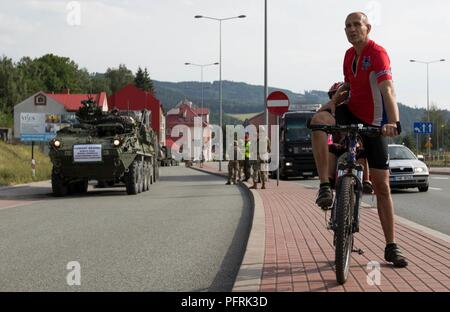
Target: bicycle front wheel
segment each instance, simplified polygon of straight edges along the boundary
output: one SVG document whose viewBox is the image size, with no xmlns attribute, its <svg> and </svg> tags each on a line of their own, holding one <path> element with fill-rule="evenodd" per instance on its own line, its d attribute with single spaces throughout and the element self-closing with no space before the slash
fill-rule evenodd
<svg viewBox="0 0 450 312">
<path fill-rule="evenodd" d="M 335 240 L 336 238 L 335 251 L 336 279 L 339 284 L 344 284 L 347 279 L 349 271 L 352 248 L 353 248 L 353 235 L 352 231 L 353 213 L 353 209 L 355 201 L 354 186 L 354 178 L 349 176 L 345 176 L 340 179 L 336 189 L 336 219 Z"/>
</svg>

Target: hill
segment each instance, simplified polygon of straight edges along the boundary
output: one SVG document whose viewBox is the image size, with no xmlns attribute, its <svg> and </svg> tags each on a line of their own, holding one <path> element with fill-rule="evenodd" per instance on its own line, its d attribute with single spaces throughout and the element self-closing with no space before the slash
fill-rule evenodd
<svg viewBox="0 0 450 312">
<path fill-rule="evenodd" d="M 222 81 L 224 123 L 228 123 L 235 124 L 241 122 L 237 119 L 232 117 L 231 114 L 252 114 L 260 112 L 264 109 L 264 91 L 263 86 L 252 85 L 240 82 L 226 81 Z M 166 110 L 170 109 L 176 106 L 178 102 L 184 99 L 188 99 L 196 105 L 200 106 L 202 96 L 201 95 L 202 86 L 200 82 L 166 82 L 153 80 L 155 91 L 157 98 L 161 100 Z M 209 108 L 211 112 L 211 119 L 213 123 L 217 123 L 219 112 L 219 81 L 211 82 L 203 82 L 204 106 Z M 322 103 L 326 101 L 327 97 L 327 93 L 318 91 L 305 92 L 305 94 L 295 93 L 289 90 L 270 87 L 269 92 L 279 90 L 285 92 L 289 97 L 293 103 Z"/>
<path fill-rule="evenodd" d="M 224 119 L 224 123 L 230 123 L 235 124 L 240 122 L 239 117 L 244 114 L 254 114 L 264 110 L 264 90 L 263 86 L 252 85 L 241 82 L 223 81 L 223 105 Z M 201 82 L 166 82 L 153 80 L 154 84 L 156 95 L 162 102 L 166 110 L 172 108 L 181 100 L 186 98 L 200 107 L 201 99 Z M 284 91 L 289 97 L 292 103 L 318 103 L 322 104 L 328 102 L 328 97 L 326 91 L 314 90 L 306 91 L 303 94 L 280 88 L 269 87 L 269 92 L 276 90 Z M 219 112 L 219 81 L 211 82 L 203 82 L 204 98 L 204 106 L 209 108 L 211 112 L 211 119 L 213 123 L 217 123 Z M 406 132 L 411 132 L 413 122 L 423 120 L 426 110 L 422 108 L 412 108 L 399 102 L 400 118 Z M 444 109 L 443 113 L 446 120 L 450 119 L 450 112 Z"/>
</svg>

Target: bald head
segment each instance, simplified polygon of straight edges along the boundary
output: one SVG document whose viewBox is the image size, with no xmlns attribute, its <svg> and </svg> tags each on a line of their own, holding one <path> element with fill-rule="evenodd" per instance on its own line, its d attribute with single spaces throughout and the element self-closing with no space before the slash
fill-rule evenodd
<svg viewBox="0 0 450 312">
<path fill-rule="evenodd" d="M 352 45 L 357 46 L 363 46 L 367 43 L 368 39 L 368 34 L 370 33 L 371 27 L 367 15 L 362 12 L 353 12 L 348 15 L 345 21 L 345 30 L 348 40 Z"/>
<path fill-rule="evenodd" d="M 351 17 L 355 17 L 360 19 L 365 25 L 370 25 L 370 23 L 368 17 L 365 13 L 361 12 L 352 12 L 347 16 L 346 21 Z"/>
</svg>

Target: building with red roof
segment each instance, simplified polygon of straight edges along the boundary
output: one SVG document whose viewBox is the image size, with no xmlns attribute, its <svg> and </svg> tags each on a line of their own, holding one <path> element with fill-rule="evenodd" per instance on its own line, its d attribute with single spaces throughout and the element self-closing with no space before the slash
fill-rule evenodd
<svg viewBox="0 0 450 312">
<path fill-rule="evenodd" d="M 144 91 L 132 84 L 129 84 L 116 92 L 109 97 L 108 101 L 110 109 L 118 109 L 121 111 L 140 111 L 146 109 L 151 112 L 151 127 L 157 134 L 161 145 L 165 147 L 165 136 L 166 122 L 164 114 L 164 110 L 159 100 L 150 92 Z"/>
<path fill-rule="evenodd" d="M 193 155 L 194 129 L 194 117 L 201 117 L 203 132 L 203 139 L 205 160 L 211 160 L 211 131 L 209 127 L 209 112 L 208 108 L 198 108 L 191 102 L 187 100 L 179 102 L 177 106 L 167 112 L 166 121 L 166 126 L 167 130 L 166 135 L 167 148 L 171 148 L 174 143 L 182 137 L 174 137 L 171 135 L 174 127 L 178 125 L 183 125 L 189 127 L 191 134 L 191 154 L 194 159 Z"/>
<path fill-rule="evenodd" d="M 78 94 L 62 93 L 58 94 L 48 93 L 45 96 L 50 97 L 56 101 L 64 106 L 67 112 L 76 112 L 82 106 L 81 101 L 87 100 L 90 97 L 101 107 L 103 111 L 108 111 L 108 103 L 107 96 L 106 92 L 101 92 L 97 94 Z"/>
<path fill-rule="evenodd" d="M 66 89 L 63 93 L 47 93 L 40 91 L 19 103 L 14 106 L 14 138 L 21 138 L 21 130 L 26 132 L 31 135 L 35 135 L 47 138 L 53 136 L 60 128 L 63 121 L 61 116 L 68 116 L 72 115 L 74 117 L 75 112 L 82 106 L 81 101 L 91 98 L 101 107 L 103 111 L 108 111 L 108 100 L 105 92 L 101 92 L 97 94 L 70 94 L 70 90 Z M 21 121 L 21 114 L 27 118 L 34 118 L 38 120 L 46 119 L 39 124 L 37 123 L 32 126 L 26 126 Z"/>
</svg>

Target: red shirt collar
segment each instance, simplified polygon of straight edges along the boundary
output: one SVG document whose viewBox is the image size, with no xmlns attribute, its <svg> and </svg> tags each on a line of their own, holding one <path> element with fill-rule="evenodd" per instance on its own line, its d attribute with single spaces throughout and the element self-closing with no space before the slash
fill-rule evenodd
<svg viewBox="0 0 450 312">
<path fill-rule="evenodd" d="M 365 54 L 364 53 L 368 48 L 373 47 L 375 43 L 374 42 L 373 40 L 369 39 L 369 40 L 365 46 L 363 48 L 361 52 L 361 54 Z M 353 46 L 352 49 L 353 47 L 353 51 L 356 55 L 356 50 Z"/>
</svg>

